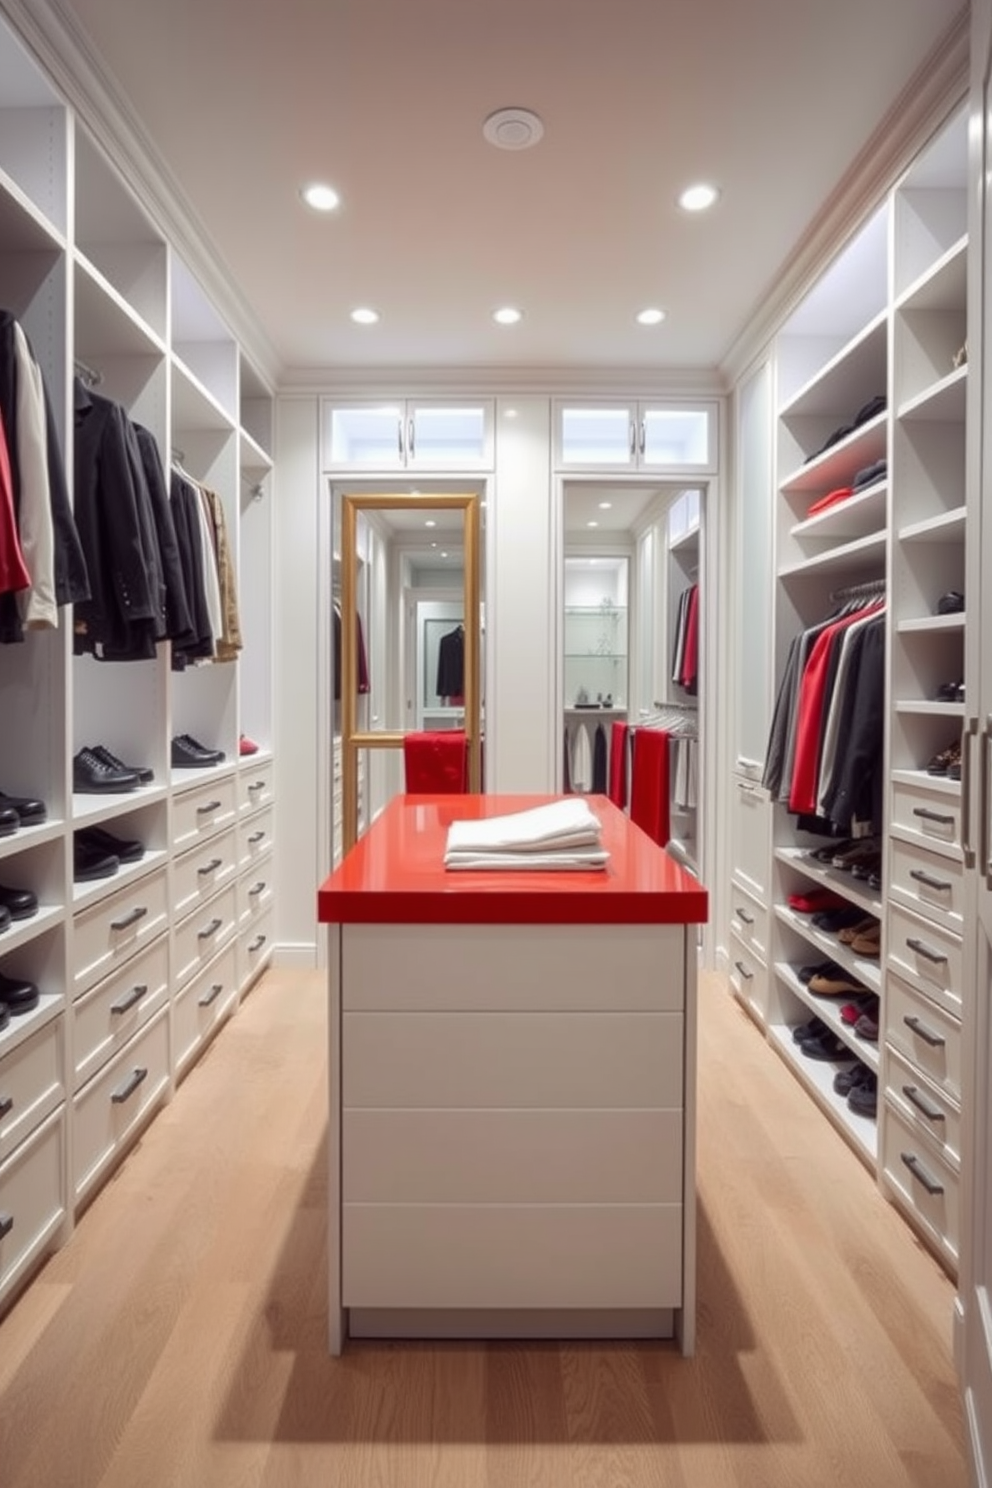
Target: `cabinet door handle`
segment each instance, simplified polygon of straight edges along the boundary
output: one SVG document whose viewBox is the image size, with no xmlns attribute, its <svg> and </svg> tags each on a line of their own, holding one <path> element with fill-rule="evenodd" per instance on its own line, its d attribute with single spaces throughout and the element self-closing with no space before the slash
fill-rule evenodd
<svg viewBox="0 0 992 1488">
<path fill-rule="evenodd" d="M 12 1098 L 3 1096 L 0 1100 L 0 1119 L 8 1115 L 14 1106 L 14 1102 Z"/>
<path fill-rule="evenodd" d="M 637 430 L 636 421 L 632 419 L 629 424 L 629 452 L 632 460 L 636 457 L 637 449 Z"/>
<path fill-rule="evenodd" d="M 267 938 L 263 933 L 257 937 L 248 947 L 248 951 L 253 954 L 261 949 L 265 945 Z"/>
<path fill-rule="evenodd" d="M 944 1194 L 944 1187 L 938 1180 L 933 1177 L 914 1153 L 900 1153 L 901 1160 L 913 1175 L 923 1186 L 930 1196 L 938 1196 Z"/>
<path fill-rule="evenodd" d="M 962 775 L 961 798 L 962 826 L 962 848 L 966 867 L 973 868 L 975 863 L 975 851 L 971 843 L 971 786 L 972 764 L 972 741 L 977 735 L 979 720 L 976 716 L 965 721 L 962 736 Z"/>
<path fill-rule="evenodd" d="M 989 805 L 990 801 L 989 780 L 990 744 L 992 740 L 992 716 L 987 716 L 985 726 L 981 732 L 980 755 L 980 798 L 979 803 L 980 823 L 979 846 L 979 870 L 984 876 L 987 887 L 992 888 L 992 865 L 990 857 Z"/>
<path fill-rule="evenodd" d="M 266 881 L 257 881 L 248 891 L 249 896 L 253 897 L 259 895 L 266 889 L 267 885 Z"/>
<path fill-rule="evenodd" d="M 407 442 L 408 446 L 407 453 L 409 459 L 415 458 L 416 451 L 415 446 L 415 418 L 409 417 L 407 424 Z"/>
<path fill-rule="evenodd" d="M 903 1085 L 902 1090 L 907 1099 L 931 1122 L 937 1122 L 946 1120 L 944 1111 L 930 1101 L 914 1085 Z"/>
<path fill-rule="evenodd" d="M 223 991 L 223 983 L 216 983 L 211 986 L 209 990 L 200 997 L 198 1001 L 200 1007 L 209 1007 Z"/>
<path fill-rule="evenodd" d="M 740 960 L 736 960 L 734 964 L 739 973 L 746 980 L 752 980 L 754 973 L 745 966 Z"/>
<path fill-rule="evenodd" d="M 121 1015 L 128 1011 L 138 1003 L 148 992 L 148 984 L 136 984 L 129 992 L 112 1004 L 110 1010 L 112 1014 Z"/>
<path fill-rule="evenodd" d="M 14 1225 L 14 1216 L 6 1214 L 0 1214 L 0 1240 L 10 1233 Z"/>
<path fill-rule="evenodd" d="M 266 834 L 264 830 L 258 830 L 249 836 L 248 841 L 249 845 L 256 845 L 264 839 Z"/>
<path fill-rule="evenodd" d="M 915 807 L 913 810 L 913 815 L 926 821 L 930 821 L 942 825 L 954 826 L 954 815 L 938 813 L 928 808 L 920 807 Z"/>
<path fill-rule="evenodd" d="M 936 951 L 925 942 L 917 937 L 907 937 L 906 946 L 934 964 L 944 964 L 948 962 L 948 958 L 946 954 Z"/>
<path fill-rule="evenodd" d="M 951 882 L 938 879 L 920 869 L 912 869 L 909 874 L 910 878 L 934 890 L 944 892 L 950 891 L 953 886 Z"/>
<path fill-rule="evenodd" d="M 737 907 L 734 912 L 743 924 L 752 925 L 755 923 L 754 918 L 748 911 L 741 907 Z"/>
<path fill-rule="evenodd" d="M 639 424 L 639 439 L 638 443 L 640 456 L 643 458 L 646 450 L 646 420 L 642 419 Z"/>
<path fill-rule="evenodd" d="M 137 923 L 149 913 L 146 906 L 137 906 L 120 919 L 111 921 L 110 928 L 114 931 L 123 931 Z"/>
<path fill-rule="evenodd" d="M 197 870 L 198 876 L 208 876 L 222 866 L 222 859 L 215 858 Z"/>
<path fill-rule="evenodd" d="M 197 933 L 197 939 L 204 940 L 210 938 L 221 928 L 223 922 L 221 918 L 213 918 L 211 922 Z"/>
<path fill-rule="evenodd" d="M 198 815 L 208 815 L 218 810 L 222 804 L 220 800 L 213 800 L 196 808 Z"/>
<path fill-rule="evenodd" d="M 121 1104 L 127 1101 L 147 1077 L 148 1071 L 146 1067 L 135 1067 L 125 1081 L 116 1089 L 111 1094 L 112 1103 Z"/>
<path fill-rule="evenodd" d="M 946 1043 L 945 1038 L 931 1029 L 917 1015 L 904 1015 L 903 1020 L 905 1025 L 931 1047 L 936 1048 L 944 1047 Z"/>
<path fill-rule="evenodd" d="M 401 462 L 404 458 L 404 422 L 402 417 L 398 417 L 397 422 L 397 437 L 398 457 Z"/>
</svg>

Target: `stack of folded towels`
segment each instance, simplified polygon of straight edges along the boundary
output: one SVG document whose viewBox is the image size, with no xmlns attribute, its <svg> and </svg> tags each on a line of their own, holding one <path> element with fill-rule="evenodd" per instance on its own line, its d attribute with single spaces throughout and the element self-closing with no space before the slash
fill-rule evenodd
<svg viewBox="0 0 992 1488">
<path fill-rule="evenodd" d="M 503 816 L 451 822 L 448 832 L 444 864 L 447 869 L 596 870 L 605 868 L 609 855 L 601 843 L 601 823 L 582 798 L 572 797 L 520 812 Z"/>
</svg>

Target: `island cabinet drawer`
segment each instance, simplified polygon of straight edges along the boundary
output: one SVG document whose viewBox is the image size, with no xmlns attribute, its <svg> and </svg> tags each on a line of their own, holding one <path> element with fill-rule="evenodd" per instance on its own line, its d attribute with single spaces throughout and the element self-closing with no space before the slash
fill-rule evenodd
<svg viewBox="0 0 992 1488">
<path fill-rule="evenodd" d="M 342 932 L 342 1005 L 348 1010 L 454 1010 L 495 1011 L 612 1010 L 677 1011 L 683 1007 L 686 969 L 686 930 L 682 925 L 445 925 L 441 938 L 435 925 L 346 925 Z"/>
<path fill-rule="evenodd" d="M 680 1205 L 434 1205 L 344 1204 L 342 1216 L 342 1305 L 361 1308 L 666 1308 L 682 1306 L 682 1209 Z"/>
<path fill-rule="evenodd" d="M 344 1107 L 406 1108 L 677 1109 L 683 1104 L 683 1019 L 678 1013 L 383 1013 L 346 1013 L 343 1022 L 342 1102 Z"/>
<path fill-rule="evenodd" d="M 237 834 L 232 828 L 182 854 L 175 861 L 173 883 L 173 909 L 176 919 L 182 918 L 235 878 L 237 870 Z"/>
<path fill-rule="evenodd" d="M 208 901 L 199 905 L 176 929 L 174 945 L 174 985 L 180 988 L 215 955 L 235 933 L 237 922 L 237 884 L 233 882 Z"/>
<path fill-rule="evenodd" d="M 241 771 L 238 788 L 239 808 L 241 814 L 253 812 L 264 806 L 271 805 L 274 795 L 274 764 L 271 759 L 262 764 L 253 766 Z"/>
<path fill-rule="evenodd" d="M 681 1203 L 683 1191 L 682 1112 L 677 1110 L 408 1110 L 394 1111 L 349 1109 L 343 1114 L 342 1189 L 344 1202 L 405 1204 L 414 1203 L 594 1204 Z"/>
<path fill-rule="evenodd" d="M 74 1192 L 77 1200 L 83 1198 L 104 1171 L 118 1158 L 141 1123 L 166 1090 L 169 1080 L 168 1007 L 163 1007 L 135 1036 L 74 1098 L 73 1148 Z"/>
<path fill-rule="evenodd" d="M 61 1106 L 0 1166 L 0 1295 L 22 1275 L 35 1259 L 47 1249 L 65 1215 L 64 1155 L 65 1147 L 65 1111 Z"/>
<path fill-rule="evenodd" d="M 244 870 L 272 849 L 273 844 L 274 812 L 269 808 L 241 821 L 238 826 L 238 861 L 240 869 Z"/>
<path fill-rule="evenodd" d="M 63 1071 L 63 1019 L 52 1019 L 22 1042 L 0 1062 L 0 1161 L 6 1158 L 64 1098 L 65 1086 Z"/>
<path fill-rule="evenodd" d="M 177 794 L 174 800 L 173 846 L 180 851 L 234 823 L 237 813 L 236 782 L 230 775 L 212 780 L 196 788 Z"/>
<path fill-rule="evenodd" d="M 169 912 L 166 870 L 162 868 L 130 882 L 127 886 L 101 900 L 75 917 L 73 930 L 74 964 L 73 986 L 77 996 L 129 959 L 166 928 Z"/>
<path fill-rule="evenodd" d="M 75 1066 L 74 1088 L 78 1089 L 100 1069 L 164 1003 L 168 996 L 168 937 L 163 934 L 121 969 L 86 992 L 73 1004 L 73 1054 Z"/>
</svg>

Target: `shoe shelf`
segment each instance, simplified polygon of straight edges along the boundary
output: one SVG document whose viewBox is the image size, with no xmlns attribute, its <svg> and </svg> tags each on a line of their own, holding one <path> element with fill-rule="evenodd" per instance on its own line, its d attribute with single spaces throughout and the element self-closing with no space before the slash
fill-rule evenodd
<svg viewBox="0 0 992 1488">
<path fill-rule="evenodd" d="M 898 295 L 895 304 L 896 311 L 953 311 L 966 304 L 968 234 L 964 233 L 948 246 L 944 252 Z"/>
<path fill-rule="evenodd" d="M 866 914 L 873 914 L 880 917 L 882 913 L 881 897 L 878 892 L 867 887 L 865 881 L 855 878 L 850 872 L 821 864 L 808 855 L 807 848 L 780 846 L 775 849 L 775 859 L 811 879 L 840 893 L 854 905 L 864 910 Z"/>
<path fill-rule="evenodd" d="M 95 794 L 75 793 L 72 798 L 72 826 L 77 828 L 110 819 L 167 800 L 168 790 L 164 785 L 153 783 L 130 791 Z"/>
<path fill-rule="evenodd" d="M 821 574 L 844 573 L 846 581 L 870 576 L 884 569 L 887 541 L 886 532 L 880 531 L 838 546 L 827 549 L 821 553 L 778 570 L 778 578 L 790 579 Z"/>
<path fill-rule="evenodd" d="M 34 1033 L 65 1011 L 66 1002 L 64 994 L 50 994 L 41 989 L 38 1005 L 27 1013 L 12 1017 L 4 1030 L 0 1031 L 0 1059 L 10 1053 Z"/>
<path fill-rule="evenodd" d="M 775 916 L 782 923 L 794 931 L 821 954 L 820 959 L 832 960 L 863 984 L 867 991 L 881 995 L 882 980 L 879 962 L 856 955 L 833 934 L 821 930 L 807 922 L 807 918 L 793 911 L 787 906 L 779 904 L 775 906 Z"/>
<path fill-rule="evenodd" d="M 170 854 L 164 849 L 146 849 L 144 856 L 134 863 L 121 863 L 116 872 L 94 880 L 77 882 L 73 886 L 73 911 L 81 909 L 119 888 L 123 884 L 131 882 L 162 866 L 169 860 Z"/>
<path fill-rule="evenodd" d="M 894 702 L 893 707 L 896 712 L 909 715 L 924 715 L 951 719 L 964 717 L 965 708 L 963 703 L 947 702 L 928 699 L 901 699 Z"/>
<path fill-rule="evenodd" d="M 896 625 L 897 632 L 903 634 L 945 634 L 964 633 L 965 617 L 961 612 L 953 615 L 916 617 L 899 620 Z"/>
<path fill-rule="evenodd" d="M 66 823 L 56 818 L 51 818 L 36 826 L 22 825 L 11 835 L 0 839 L 0 863 L 9 857 L 18 855 L 26 849 L 47 842 L 60 841 L 64 835 Z M 2 881 L 2 869 L 0 869 L 0 881 Z"/>
<path fill-rule="evenodd" d="M 851 1111 L 845 1096 L 833 1091 L 833 1077 L 840 1070 L 849 1067 L 852 1061 L 832 1063 L 805 1058 L 793 1040 L 791 1026 L 775 1024 L 768 1027 L 768 1037 L 773 1046 L 820 1107 L 840 1130 L 860 1156 L 874 1172 L 878 1155 L 878 1132 L 876 1118 Z"/>
<path fill-rule="evenodd" d="M 831 417 L 840 409 L 859 407 L 885 386 L 888 318 L 886 309 L 882 308 L 852 335 L 834 353 L 781 407 L 779 416 L 785 423 L 812 416 Z"/>
<path fill-rule="evenodd" d="M 790 536 L 798 539 L 807 538 L 828 539 L 835 542 L 839 540 L 853 540 L 884 532 L 886 524 L 886 500 L 887 482 L 883 480 L 866 487 L 861 491 L 811 517 L 801 518 L 790 528 Z"/>
<path fill-rule="evenodd" d="M 791 472 L 780 484 L 780 492 L 787 497 L 793 493 L 821 494 L 829 489 L 849 483 L 852 471 L 872 464 L 887 455 L 887 421 L 884 413 L 858 428 L 820 455 L 810 459 Z"/>
<path fill-rule="evenodd" d="M 967 365 L 953 370 L 930 386 L 901 404 L 898 410 L 898 417 L 901 422 L 920 422 L 955 423 L 964 422 L 967 380 Z"/>
<path fill-rule="evenodd" d="M 12 951 L 32 940 L 38 935 L 64 922 L 65 911 L 63 906 L 41 904 L 37 912 L 22 920 L 13 920 L 5 931 L 0 932 L 0 959 Z"/>
<path fill-rule="evenodd" d="M 907 524 L 898 531 L 899 543 L 930 542 L 941 540 L 963 542 L 966 523 L 966 509 L 962 506 L 956 506 L 939 513 Z M 956 620 L 959 624 L 963 622 L 963 611 L 951 615 L 931 617 L 943 621 Z"/>
<path fill-rule="evenodd" d="M 173 791 L 183 791 L 193 786 L 200 785 L 209 781 L 228 778 L 235 774 L 238 767 L 239 761 L 226 761 L 215 765 L 187 768 L 171 768 L 171 783 Z"/>
<path fill-rule="evenodd" d="M 845 1023 L 840 1015 L 841 1008 L 852 1000 L 853 993 L 833 996 L 817 996 L 800 980 L 793 967 L 785 963 L 776 963 L 774 969 L 777 979 L 852 1050 L 852 1056 L 877 1073 L 880 1063 L 878 1043 L 859 1038 L 854 1032 L 853 1026 Z M 803 1056 L 806 1063 L 814 1062 Z"/>
<path fill-rule="evenodd" d="M 950 779 L 946 776 L 929 774 L 925 769 L 892 769 L 889 778 L 894 783 L 914 787 L 923 787 L 930 791 L 951 796 L 959 797 L 961 792 L 961 781 Z"/>
</svg>

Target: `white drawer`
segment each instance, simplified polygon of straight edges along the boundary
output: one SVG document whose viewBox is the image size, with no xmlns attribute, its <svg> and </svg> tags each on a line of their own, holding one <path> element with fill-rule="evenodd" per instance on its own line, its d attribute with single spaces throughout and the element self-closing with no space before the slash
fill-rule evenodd
<svg viewBox="0 0 992 1488">
<path fill-rule="evenodd" d="M 0 1294 L 13 1287 L 28 1268 L 48 1248 L 65 1216 L 64 1174 L 65 1108 L 60 1106 L 0 1167 Z"/>
<path fill-rule="evenodd" d="M 168 891 L 166 870 L 162 868 L 132 881 L 115 893 L 111 894 L 75 916 L 73 929 L 74 965 L 73 988 L 76 996 L 113 971 L 164 930 L 168 921 Z"/>
<path fill-rule="evenodd" d="M 959 1171 L 961 1151 L 961 1119 L 959 1107 L 949 1099 L 947 1094 L 912 1067 L 910 1063 L 890 1047 L 887 1051 L 886 1068 L 886 1098 L 898 1111 L 903 1120 L 922 1132 L 955 1171 Z"/>
<path fill-rule="evenodd" d="M 195 788 L 178 793 L 174 796 L 173 846 L 180 850 L 213 835 L 235 820 L 237 813 L 236 782 L 232 776 L 228 775 L 210 781 Z"/>
<path fill-rule="evenodd" d="M 0 1063 L 0 1161 L 6 1158 L 64 1099 L 65 1089 L 63 1062 L 63 1020 L 59 1018 L 49 1021 L 29 1037 L 20 1042 Z"/>
<path fill-rule="evenodd" d="M 238 989 L 236 975 L 236 949 L 233 942 L 184 989 L 176 1001 L 174 1009 L 174 1064 L 177 1071 L 183 1071 L 218 1024 L 231 1012 L 237 1001 Z"/>
<path fill-rule="evenodd" d="M 735 881 L 744 885 L 761 900 L 767 900 L 771 850 L 771 833 L 770 829 L 772 805 L 765 790 L 753 781 L 734 778 L 731 788 L 731 869 Z"/>
<path fill-rule="evenodd" d="M 169 988 L 168 937 L 163 934 L 124 967 L 89 990 L 73 1004 L 73 1055 L 75 1070 L 74 1089 L 78 1089 L 102 1067 L 167 1000 Z"/>
<path fill-rule="evenodd" d="M 960 1201 L 958 1177 L 925 1138 L 890 1105 L 885 1111 L 883 1126 L 883 1172 L 899 1205 L 923 1233 L 927 1235 L 943 1255 L 956 1267 L 960 1242 Z"/>
<path fill-rule="evenodd" d="M 413 1308 L 678 1308 L 682 1302 L 682 1208 L 677 1205 L 344 1205 L 342 1216 L 342 1300 L 343 1306 Z"/>
<path fill-rule="evenodd" d="M 168 1087 L 169 1078 L 168 1009 L 163 1007 L 74 1099 L 73 1153 L 75 1198 L 82 1199 L 105 1171 L 122 1153 L 128 1141 Z"/>
<path fill-rule="evenodd" d="M 683 1101 L 683 1021 L 679 1013 L 534 1013 L 348 1013 L 344 1014 L 342 1100 L 344 1107 L 404 1108 L 678 1109 Z"/>
<path fill-rule="evenodd" d="M 890 826 L 896 827 L 924 845 L 928 842 L 942 845 L 961 851 L 961 810 L 960 785 L 951 782 L 951 789 L 928 785 L 922 781 L 918 785 L 895 781 L 892 787 L 892 809 Z"/>
<path fill-rule="evenodd" d="M 675 1011 L 683 1007 L 685 972 L 685 930 L 683 926 L 523 925 L 506 926 L 434 925 L 348 925 L 342 932 L 343 1006 L 349 1010 L 512 1011 L 588 1010 Z"/>
<path fill-rule="evenodd" d="M 272 760 L 268 760 L 261 764 L 242 769 L 239 778 L 238 790 L 239 812 L 243 814 L 253 812 L 263 807 L 271 805 L 274 797 L 274 764 Z"/>
<path fill-rule="evenodd" d="M 765 964 L 754 955 L 753 951 L 732 933 L 729 937 L 728 955 L 730 960 L 729 979 L 734 993 L 741 1002 L 747 1005 L 762 1022 L 766 1019 L 768 1003 L 768 973 Z"/>
<path fill-rule="evenodd" d="M 270 851 L 273 845 L 274 812 L 272 808 L 268 808 L 240 822 L 238 828 L 238 859 L 239 869 L 243 870 Z"/>
<path fill-rule="evenodd" d="M 274 857 L 271 853 L 256 864 L 252 864 L 248 872 L 242 874 L 238 881 L 237 896 L 239 927 L 243 932 L 251 923 L 260 922 L 272 905 L 274 898 Z"/>
<path fill-rule="evenodd" d="M 503 1203 L 507 1204 L 682 1203 L 682 1112 L 674 1111 L 407 1110 L 348 1110 L 344 1112 L 342 1193 L 345 1203 Z"/>
<path fill-rule="evenodd" d="M 766 905 L 755 898 L 737 883 L 732 883 L 730 891 L 731 919 L 731 930 L 751 954 L 763 962 L 767 961 L 768 935 L 768 911 Z"/>
<path fill-rule="evenodd" d="M 243 991 L 270 960 L 274 946 L 273 923 L 275 918 L 271 908 L 262 913 L 259 918 L 247 924 L 239 936 L 238 947 L 238 978 L 239 986 Z"/>
<path fill-rule="evenodd" d="M 959 1022 L 941 1007 L 896 976 L 889 974 L 886 979 L 885 997 L 886 1041 L 958 1105 L 961 1099 L 961 1035 Z"/>
<path fill-rule="evenodd" d="M 176 859 L 174 866 L 173 889 L 173 911 L 177 920 L 190 912 L 235 878 L 237 870 L 237 834 L 232 828 L 186 852 Z"/>
<path fill-rule="evenodd" d="M 214 957 L 234 934 L 237 926 L 237 908 L 236 885 L 232 883 L 211 899 L 201 905 L 176 928 L 174 943 L 174 986 L 181 987 Z"/>
<path fill-rule="evenodd" d="M 963 948 L 960 936 L 893 903 L 889 908 L 886 940 L 888 965 L 955 1016 L 960 1019 L 963 981 Z"/>
<path fill-rule="evenodd" d="M 957 857 L 941 855 L 894 837 L 890 839 L 889 862 L 891 899 L 959 934 L 963 932 L 964 898 L 964 862 Z"/>
</svg>

